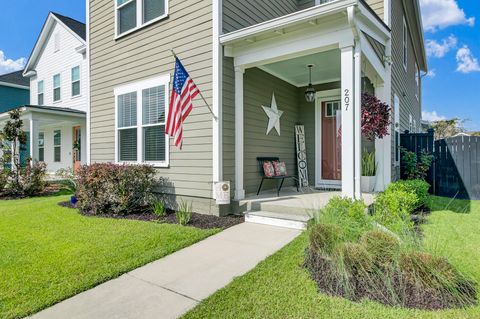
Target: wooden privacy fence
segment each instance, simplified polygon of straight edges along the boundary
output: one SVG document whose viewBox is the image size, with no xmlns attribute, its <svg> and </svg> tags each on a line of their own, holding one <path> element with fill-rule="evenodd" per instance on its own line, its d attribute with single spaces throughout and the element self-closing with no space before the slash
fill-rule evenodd
<svg viewBox="0 0 480 319">
<path fill-rule="evenodd" d="M 456 198 L 480 200 L 480 137 L 464 136 L 457 136 L 434 141 L 434 133 L 432 129 L 425 133 L 412 133 L 406 132 L 401 135 L 400 143 L 403 148 L 415 152 L 419 156 L 423 150 L 434 155 L 434 162 L 427 176 L 427 181 L 432 185 L 431 192 L 436 195 Z M 403 165 L 402 167 L 402 178 L 403 176 Z"/>
</svg>

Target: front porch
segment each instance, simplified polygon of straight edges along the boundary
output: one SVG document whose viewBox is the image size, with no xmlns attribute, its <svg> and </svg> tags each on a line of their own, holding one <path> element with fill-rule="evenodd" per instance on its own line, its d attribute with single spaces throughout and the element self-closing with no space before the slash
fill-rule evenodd
<svg viewBox="0 0 480 319">
<path fill-rule="evenodd" d="M 336 195 L 360 199 L 362 195 L 361 188 L 361 156 L 364 148 L 375 152 L 378 169 L 375 190 L 382 191 L 391 180 L 391 137 L 387 137 L 373 142 L 362 141 L 361 130 L 361 94 L 366 91 L 376 95 L 382 101 L 391 104 L 391 67 L 388 62 L 391 50 L 390 30 L 367 9 L 362 1 L 345 0 L 332 2 L 223 35 L 220 39 L 225 48 L 224 68 L 231 69 L 233 81 L 231 88 L 224 80 L 224 93 L 234 91 L 233 116 L 234 126 L 234 156 L 224 159 L 225 175 L 229 175 L 228 169 L 233 166 L 234 196 L 240 207 L 260 205 L 260 210 L 269 205 L 285 206 L 290 214 L 295 207 L 305 213 L 302 201 L 311 197 L 310 204 L 318 200 L 320 207 L 322 202 Z M 301 199 L 284 193 L 280 199 L 264 200 L 263 195 L 257 198 L 248 196 L 256 191 L 261 179 L 256 161 L 257 157 L 276 156 L 286 163 L 289 174 L 297 175 L 297 155 L 295 145 L 295 125 L 303 125 L 305 130 L 308 176 L 308 185 L 316 194 L 301 194 Z M 267 132 L 271 125 L 264 109 L 274 105 L 272 94 L 281 113 L 280 126 Z M 306 102 L 305 91 L 310 83 L 315 88 L 316 94 L 313 102 Z M 309 69 L 307 65 L 315 66 L 309 83 Z M 332 189 L 338 192 L 325 193 L 320 191 Z"/>
<path fill-rule="evenodd" d="M 20 158 L 20 162 L 25 166 L 29 158 L 34 162 L 44 162 L 47 166 L 47 171 L 50 175 L 54 175 L 59 169 L 70 169 L 77 168 L 86 163 L 86 144 L 86 113 L 78 110 L 55 107 L 26 105 L 20 108 L 24 131 L 27 135 L 27 140 L 26 145 L 22 145 L 19 150 Z M 0 128 L 9 118 L 9 113 L 0 114 Z"/>
<path fill-rule="evenodd" d="M 245 213 L 246 221 L 250 222 L 280 226 L 298 229 L 304 229 L 308 221 L 312 218 L 312 214 L 325 207 L 330 200 L 334 197 L 343 195 L 341 191 L 327 191 L 317 190 L 312 188 L 299 192 L 292 188 L 287 188 L 279 198 L 275 191 L 271 190 L 263 193 L 258 196 L 252 195 L 238 202 L 239 210 Z M 374 194 L 362 194 L 362 198 L 366 205 L 371 205 L 374 201 Z"/>
</svg>

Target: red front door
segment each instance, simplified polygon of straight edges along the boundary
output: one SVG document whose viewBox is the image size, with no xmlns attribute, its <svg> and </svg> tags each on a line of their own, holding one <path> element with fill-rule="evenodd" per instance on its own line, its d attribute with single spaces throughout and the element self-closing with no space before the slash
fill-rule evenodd
<svg viewBox="0 0 480 319">
<path fill-rule="evenodd" d="M 324 102 L 322 104 L 322 120 L 321 127 L 322 137 L 321 141 L 322 145 L 322 169 L 321 173 L 322 180 L 331 181 L 337 181 L 341 180 L 341 101 L 337 100 Z"/>
<path fill-rule="evenodd" d="M 77 127 L 73 127 L 73 167 L 75 172 L 76 172 L 80 169 L 81 163 L 81 127 L 79 126 L 75 126 Z"/>
</svg>

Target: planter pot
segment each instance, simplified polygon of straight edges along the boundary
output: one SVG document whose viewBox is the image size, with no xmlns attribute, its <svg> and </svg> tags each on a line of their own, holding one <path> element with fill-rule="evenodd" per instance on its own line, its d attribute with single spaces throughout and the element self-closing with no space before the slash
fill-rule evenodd
<svg viewBox="0 0 480 319">
<path fill-rule="evenodd" d="M 75 197 L 77 196 L 71 196 L 70 200 L 71 204 L 76 204 L 78 201 L 79 200 Z"/>
<path fill-rule="evenodd" d="M 361 179 L 361 191 L 364 193 L 371 193 L 374 191 L 376 179 L 376 176 L 362 176 Z"/>
</svg>

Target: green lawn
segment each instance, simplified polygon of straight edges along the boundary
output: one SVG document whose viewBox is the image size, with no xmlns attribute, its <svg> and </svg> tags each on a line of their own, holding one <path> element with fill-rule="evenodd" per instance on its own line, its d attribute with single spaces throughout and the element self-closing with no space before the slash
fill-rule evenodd
<svg viewBox="0 0 480 319">
<path fill-rule="evenodd" d="M 302 235 L 280 251 L 267 259 L 246 275 L 236 279 L 229 285 L 201 303 L 198 307 L 186 314 L 184 318 L 299 318 L 383 318 L 480 318 L 480 306 L 467 309 L 431 312 L 387 307 L 374 302 L 353 303 L 344 299 L 330 297 L 318 293 L 315 284 L 310 278 L 308 272 L 301 267 L 304 257 L 304 251 L 308 244 L 307 234 Z M 424 225 L 425 245 L 432 251 L 446 255 L 461 270 L 480 282 L 480 202 L 457 201 L 449 206 L 453 211 L 444 210 L 450 200 L 436 197 L 432 199 L 435 210 L 429 218 L 428 224 Z"/>
<path fill-rule="evenodd" d="M 107 280 L 117 277 L 121 274 L 176 251 L 211 235 L 217 231 L 208 231 L 187 227 L 147 222 L 86 217 L 80 215 L 74 210 L 60 207 L 56 204 L 69 198 L 65 196 L 57 196 L 10 201 L 0 200 L 0 318 L 19 318 L 38 311 Z"/>
</svg>

